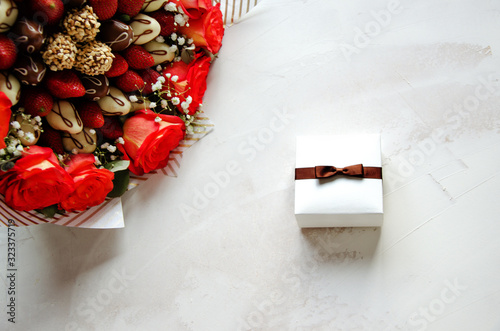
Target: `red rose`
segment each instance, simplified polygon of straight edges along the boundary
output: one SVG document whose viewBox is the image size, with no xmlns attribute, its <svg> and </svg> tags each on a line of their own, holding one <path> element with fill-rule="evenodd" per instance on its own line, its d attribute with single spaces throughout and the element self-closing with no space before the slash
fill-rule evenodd
<svg viewBox="0 0 500 331">
<path fill-rule="evenodd" d="M 142 175 L 156 169 L 164 168 L 168 163 L 170 151 L 177 147 L 179 143 L 184 137 L 185 126 L 183 121 L 179 117 L 175 116 L 156 114 L 150 110 L 136 111 L 134 115 L 126 120 L 123 127 L 124 135 L 123 133 L 124 145 L 118 144 L 119 150 L 124 153 L 123 159 L 132 161 L 128 169 L 137 175 Z"/>
<path fill-rule="evenodd" d="M 211 0 L 176 0 L 177 5 L 181 6 L 181 7 L 186 15 L 187 15 L 192 19 L 196 19 L 200 18 L 202 14 L 203 14 L 213 7 Z"/>
<path fill-rule="evenodd" d="M 113 183 L 114 173 L 106 169 L 99 169 L 94 165 L 95 159 L 93 154 L 79 154 L 71 156 L 69 163 L 67 163 L 66 171 L 73 179 L 75 186 L 75 190 L 64 200 L 60 203 L 60 207 L 67 211 L 73 211 L 77 210 L 82 211 L 90 207 L 101 204 L 105 199 L 107 195 L 113 188 Z"/>
<path fill-rule="evenodd" d="M 179 102 L 177 106 L 182 113 L 184 113 L 182 106 L 184 101 L 191 100 L 188 109 L 189 110 L 188 114 L 191 115 L 195 114 L 201 104 L 207 87 L 206 80 L 209 70 L 211 59 L 207 56 L 198 54 L 190 64 L 186 64 L 182 61 L 173 63 L 172 66 L 166 68 L 163 72 L 163 74 L 177 93 L 178 93 Z M 177 80 L 171 80 L 177 75 Z M 168 76 L 170 73 L 170 79 Z M 192 97 L 189 99 L 188 96 Z"/>
<path fill-rule="evenodd" d="M 205 48 L 215 55 L 220 49 L 224 32 L 222 13 L 220 10 L 220 3 L 218 3 L 198 19 L 189 19 L 188 24 L 179 28 L 179 32 L 186 35 L 189 38 L 193 39 L 194 43 L 197 47 Z"/>
<path fill-rule="evenodd" d="M 0 91 L 0 150 L 6 147 L 4 139 L 7 136 L 9 129 L 11 114 L 11 109 L 12 104 L 9 98 L 5 94 L 5 93 Z"/>
<path fill-rule="evenodd" d="M 23 157 L 16 162 L 14 167 L 8 171 L 0 175 L 0 193 L 4 195 L 6 203 L 12 208 L 17 210 L 26 211 L 44 208 L 60 202 L 65 199 L 74 189 L 73 179 L 68 174 L 60 165 L 52 149 L 44 147 L 32 146 L 23 151 Z"/>
</svg>

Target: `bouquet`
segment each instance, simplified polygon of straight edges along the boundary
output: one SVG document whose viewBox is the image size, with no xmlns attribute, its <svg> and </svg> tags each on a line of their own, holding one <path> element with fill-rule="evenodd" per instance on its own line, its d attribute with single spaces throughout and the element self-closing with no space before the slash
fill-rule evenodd
<svg viewBox="0 0 500 331">
<path fill-rule="evenodd" d="M 101 204 L 108 198 L 120 197 L 128 188 L 130 174 L 142 176 L 167 166 L 170 154 L 187 135 L 195 132 L 193 121 L 200 112 L 210 65 L 220 49 L 224 30 L 220 5 L 207 0 L 1 0 L 0 5 L 0 193 L 9 207 L 17 211 L 38 211 L 49 217 L 59 214 L 82 211 Z"/>
</svg>

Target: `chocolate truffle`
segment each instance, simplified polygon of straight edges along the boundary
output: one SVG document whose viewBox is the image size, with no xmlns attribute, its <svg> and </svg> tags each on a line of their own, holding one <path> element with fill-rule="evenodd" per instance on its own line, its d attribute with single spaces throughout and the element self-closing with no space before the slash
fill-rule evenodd
<svg viewBox="0 0 500 331">
<path fill-rule="evenodd" d="M 23 84 L 36 86 L 42 81 L 46 72 L 46 67 L 44 63 L 41 59 L 37 57 L 33 57 L 25 55 L 20 55 L 14 65 L 14 69 L 13 73 Z"/>
<path fill-rule="evenodd" d="M 133 33 L 132 28 L 128 25 L 116 20 L 108 20 L 102 22 L 98 38 L 106 44 L 111 47 L 112 51 L 121 51 L 127 48 L 132 42 L 133 37 Z"/>
<path fill-rule="evenodd" d="M 42 25 L 28 19 L 24 18 L 16 22 L 12 30 L 13 36 L 13 40 L 16 44 L 19 50 L 31 54 L 40 51 L 43 45 L 44 38 Z"/>
</svg>

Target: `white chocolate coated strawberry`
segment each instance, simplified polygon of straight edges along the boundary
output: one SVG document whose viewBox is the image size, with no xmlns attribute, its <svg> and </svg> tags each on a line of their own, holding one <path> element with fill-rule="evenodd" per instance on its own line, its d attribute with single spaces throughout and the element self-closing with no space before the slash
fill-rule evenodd
<svg viewBox="0 0 500 331">
<path fill-rule="evenodd" d="M 8 31 L 14 24 L 18 16 L 18 8 L 14 0 L 0 0 L 0 33 Z"/>
<path fill-rule="evenodd" d="M 131 103 L 122 91 L 115 87 L 110 87 L 108 95 L 101 98 L 97 101 L 103 112 L 103 115 L 108 116 L 118 116 L 125 115 L 129 113 L 132 107 Z"/>
<path fill-rule="evenodd" d="M 77 134 L 83 130 L 83 124 L 81 119 L 74 105 L 67 101 L 63 100 L 59 100 L 55 102 L 51 112 L 45 117 L 50 126 L 55 129 L 72 134 Z"/>
<path fill-rule="evenodd" d="M 17 104 L 20 99 L 21 88 L 21 84 L 15 76 L 4 71 L 0 71 L 0 91 L 5 93 L 10 100 L 13 105 Z"/>
<path fill-rule="evenodd" d="M 130 24 L 131 29 L 132 28 L 134 36 L 131 43 L 138 45 L 142 45 L 156 38 L 160 34 L 161 28 L 160 24 L 153 18 L 147 15 L 143 14 L 139 14 L 133 18 Z"/>
</svg>

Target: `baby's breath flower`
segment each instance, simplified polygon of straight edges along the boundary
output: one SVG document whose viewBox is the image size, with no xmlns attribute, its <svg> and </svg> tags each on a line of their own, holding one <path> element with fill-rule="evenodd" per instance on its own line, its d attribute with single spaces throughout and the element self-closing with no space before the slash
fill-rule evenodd
<svg viewBox="0 0 500 331">
<path fill-rule="evenodd" d="M 160 72 L 163 70 L 162 66 L 161 65 L 157 65 L 156 68 L 157 71 Z"/>
<path fill-rule="evenodd" d="M 78 150 L 75 148 L 71 150 L 71 153 L 75 155 L 79 154 L 78 153 Z"/>
<path fill-rule="evenodd" d="M 165 76 L 168 78 L 172 77 L 171 76 L 171 73 L 167 73 Z"/>
<path fill-rule="evenodd" d="M 149 106 L 150 108 L 154 108 L 158 105 L 154 102 L 151 102 Z"/>
<path fill-rule="evenodd" d="M 171 2 L 167 3 L 164 7 L 165 11 L 173 12 L 177 12 L 177 7 L 175 3 Z"/>
<path fill-rule="evenodd" d="M 103 144 L 99 147 L 102 149 L 107 149 L 110 144 L 107 142 Z"/>
<path fill-rule="evenodd" d="M 186 97 L 186 102 L 189 104 L 193 103 L 192 102 L 192 98 L 190 95 Z"/>
<path fill-rule="evenodd" d="M 89 133 L 93 135 L 94 134 L 96 134 L 96 131 L 94 129 L 90 129 L 89 132 Z"/>
<path fill-rule="evenodd" d="M 179 78 L 177 75 L 175 75 L 171 77 L 171 81 L 173 82 L 177 82 Z"/>
<path fill-rule="evenodd" d="M 177 35 L 175 32 L 171 34 L 170 38 L 174 41 L 177 39 Z"/>
<path fill-rule="evenodd" d="M 129 98 L 130 101 L 133 102 L 137 102 L 138 100 L 137 96 L 135 95 L 130 95 Z"/>
<path fill-rule="evenodd" d="M 94 156 L 95 162 L 93 162 L 97 165 L 101 165 L 102 164 L 98 157 L 96 156 Z"/>
<path fill-rule="evenodd" d="M 108 151 L 112 153 L 114 153 L 116 150 L 117 149 L 116 146 L 112 145 L 109 145 L 107 148 Z"/>
<path fill-rule="evenodd" d="M 116 141 L 116 143 L 120 144 L 124 144 L 124 139 L 121 137 L 119 137 Z"/>
<path fill-rule="evenodd" d="M 17 136 L 20 137 L 24 137 L 25 134 L 23 130 L 18 130 L 17 132 Z"/>
<path fill-rule="evenodd" d="M 185 101 L 184 100 L 181 104 L 181 108 L 185 110 L 189 108 L 189 103 L 188 103 Z"/>
<path fill-rule="evenodd" d="M 155 40 L 160 43 L 164 43 L 165 41 L 164 37 L 160 35 L 161 36 L 156 37 Z"/>
<path fill-rule="evenodd" d="M 110 158 L 110 160 L 114 161 L 115 160 L 119 157 L 115 155 L 111 155 Z"/>
<path fill-rule="evenodd" d="M 181 37 L 179 37 L 178 40 L 178 44 L 182 46 L 185 42 L 185 38 Z"/>
<path fill-rule="evenodd" d="M 14 157 L 17 157 L 22 155 L 21 151 L 17 150 L 16 150 L 12 153 Z"/>
<path fill-rule="evenodd" d="M 157 116 L 154 121 L 157 123 L 161 122 L 163 120 L 158 116 Z"/>
<path fill-rule="evenodd" d="M 168 103 L 167 101 L 163 99 L 160 103 L 162 108 L 167 108 L 168 104 Z"/>
<path fill-rule="evenodd" d="M 162 84 L 166 82 L 166 80 L 164 76 L 159 76 L 157 80 L 157 82 L 163 83 Z"/>
<path fill-rule="evenodd" d="M 39 123 L 41 123 L 41 117 L 37 115 L 37 116 L 34 117 L 35 121 Z"/>
<path fill-rule="evenodd" d="M 25 134 L 25 138 L 27 142 L 31 142 L 35 140 L 35 137 L 33 133 L 32 132 L 28 132 Z"/>
<path fill-rule="evenodd" d="M 18 129 L 20 129 L 20 123 L 16 121 L 11 122 L 10 124 L 12 127 L 13 128 L 17 130 Z"/>
<path fill-rule="evenodd" d="M 177 97 L 173 97 L 171 101 L 173 105 L 179 105 L 180 103 L 180 99 Z"/>
</svg>

